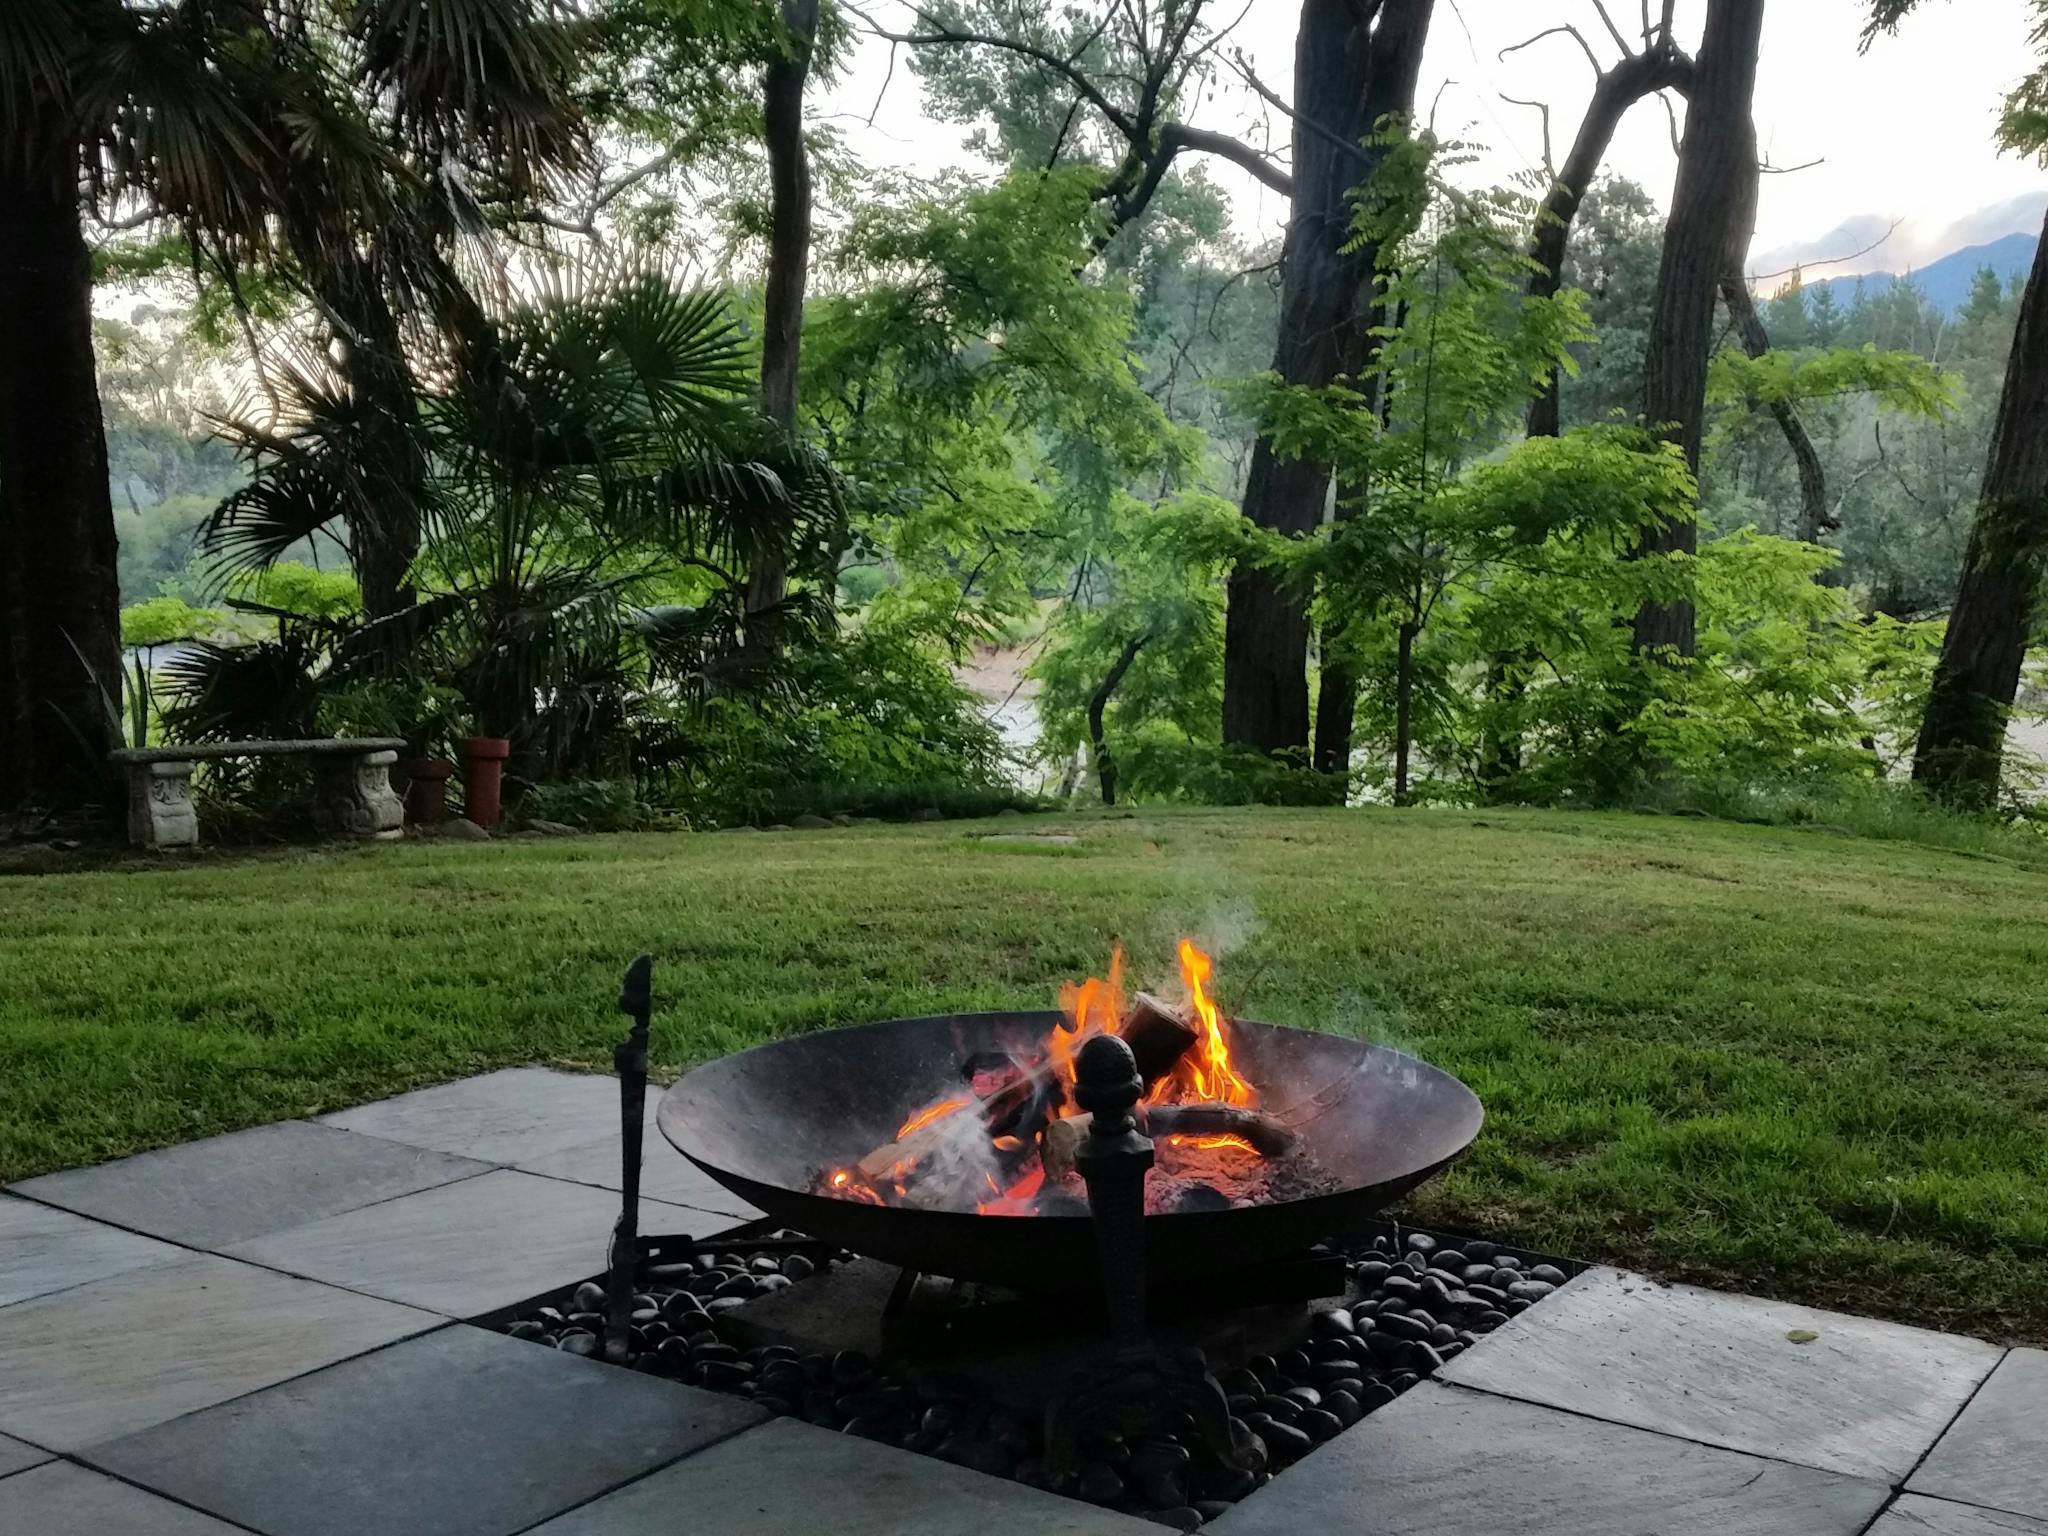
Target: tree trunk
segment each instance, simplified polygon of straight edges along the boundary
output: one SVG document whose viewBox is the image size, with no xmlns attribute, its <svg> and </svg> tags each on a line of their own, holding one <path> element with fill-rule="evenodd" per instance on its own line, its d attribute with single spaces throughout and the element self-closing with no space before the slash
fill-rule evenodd
<svg viewBox="0 0 2048 1536">
<path fill-rule="evenodd" d="M 1814 544 L 1838 525 L 1827 508 L 1824 472 L 1819 455 L 1791 403 L 1775 399 L 1768 408 L 1784 436 L 1795 461 L 1800 489 L 1801 512 L 1796 535 L 1800 540 Z M 1747 356 L 1755 359 L 1769 352 L 1771 344 L 1740 268 L 1723 275 L 1721 288 L 1723 299 Z M 1823 584 L 1839 581 L 1838 567 L 1822 574 Z"/>
<path fill-rule="evenodd" d="M 1689 89 L 1694 65 L 1667 37 L 1643 54 L 1632 55 L 1601 74 L 1569 152 L 1539 210 L 1530 251 L 1535 264 L 1525 290 L 1531 298 L 1552 298 L 1559 292 L 1573 221 L 1607 153 L 1613 135 L 1628 109 L 1644 97 L 1666 88 Z M 1559 370 L 1551 369 L 1545 390 L 1529 405 L 1527 436 L 1556 437 L 1561 431 Z"/>
<path fill-rule="evenodd" d="M 1333 658 L 1327 646 L 1339 636 L 1327 630 L 1316 706 L 1313 763 L 1315 770 L 1337 780 L 1331 787 L 1333 801 L 1342 804 L 1346 796 L 1345 781 L 1348 777 L 1357 698 L 1361 679 L 1347 662 Z"/>
<path fill-rule="evenodd" d="M 1369 180 L 1382 152 L 1359 145 L 1383 116 L 1410 114 L 1434 0 L 1391 0 L 1365 8 L 1349 0 L 1304 0 L 1297 38 L 1291 212 L 1282 255 L 1282 307 L 1273 371 L 1289 384 L 1318 388 L 1359 372 L 1367 358 L 1370 282 L 1378 254 L 1370 245 L 1345 252 L 1351 234 L 1352 190 Z M 1309 745 L 1307 658 L 1309 628 L 1305 602 L 1266 572 L 1241 567 L 1228 580 L 1222 723 L 1224 742 L 1269 752 L 1306 751 Z M 1292 536 L 1307 535 L 1322 518 L 1330 471 L 1322 463 L 1281 459 L 1263 436 L 1255 445 L 1242 506 L 1255 525 Z"/>
<path fill-rule="evenodd" d="M 0 170 L 0 798 L 13 803 L 74 806 L 101 800 L 110 781 L 105 755 L 117 742 L 108 717 L 107 698 L 118 700 L 122 681 L 115 532 L 91 330 L 91 267 L 68 153 L 54 167 Z"/>
<path fill-rule="evenodd" d="M 763 134 L 770 166 L 771 212 L 762 337 L 761 408 L 764 416 L 791 438 L 796 432 L 801 333 L 811 238 L 812 200 L 809 163 L 803 135 L 803 100 L 818 25 L 819 0 L 779 0 L 787 51 L 769 63 L 764 73 Z M 745 607 L 750 614 L 780 604 L 786 596 L 788 572 L 779 554 L 763 553 L 750 564 Z"/>
<path fill-rule="evenodd" d="M 1413 646 L 1420 625 L 1412 619 L 1400 622 L 1397 639 L 1394 803 L 1398 805 L 1408 804 L 1412 724 Z"/>
<path fill-rule="evenodd" d="M 367 619 L 383 618 L 411 607 L 416 599 L 410 571 L 419 554 L 427 466 L 421 450 L 418 402 L 400 326 L 380 282 L 374 260 L 350 252 L 336 260 L 318 279 L 319 294 L 339 344 L 340 367 L 360 412 L 365 502 L 347 516 L 350 551 Z"/>
<path fill-rule="evenodd" d="M 2001 770 L 2006 718 L 2015 700 L 2036 603 L 2048 565 L 2048 228 L 2044 232 L 2024 294 L 1957 595 L 1947 626 L 1916 748 L 1914 780 L 1947 802 L 1980 809 L 1995 805 Z"/>
<path fill-rule="evenodd" d="M 1116 805 L 1117 771 L 1113 755 L 1106 743 L 1104 717 L 1107 705 L 1140 651 L 1149 642 L 1150 636 L 1147 632 L 1127 642 L 1101 683 L 1091 696 L 1088 708 L 1088 720 L 1101 798 L 1104 806 Z"/>
<path fill-rule="evenodd" d="M 1645 361 L 1644 423 L 1680 444 L 1688 466 L 1696 476 L 1700 458 L 1708 366 L 1714 339 L 1715 302 L 1723 274 L 1741 268 L 1753 228 L 1758 167 L 1751 112 L 1765 0 L 1710 0 L 1663 246 Z M 1690 598 L 1644 604 L 1635 617 L 1634 645 L 1637 652 L 1684 659 L 1695 653 L 1695 608 Z M 1697 521 L 1689 516 L 1648 532 L 1638 546 L 1643 555 L 1697 552 Z"/>
</svg>

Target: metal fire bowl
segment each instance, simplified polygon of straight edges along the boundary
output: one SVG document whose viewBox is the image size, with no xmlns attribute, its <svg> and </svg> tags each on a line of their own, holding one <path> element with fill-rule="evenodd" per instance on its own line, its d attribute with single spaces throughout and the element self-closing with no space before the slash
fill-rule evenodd
<svg viewBox="0 0 2048 1536">
<path fill-rule="evenodd" d="M 758 1046 L 693 1069 L 666 1093 L 657 1113 L 661 1132 L 684 1156 L 777 1222 L 861 1254 L 925 1273 L 975 1279 L 1034 1291 L 1085 1291 L 1099 1284 L 1092 1223 L 1088 1216 L 984 1217 L 972 1211 L 883 1207 L 812 1192 L 819 1168 L 848 1165 L 889 1140 L 906 1118 L 959 1083 L 959 1064 L 977 1053 L 1002 1051 L 1035 1060 L 1060 1014 L 1042 1011 L 928 1016 L 815 1032 Z M 1315 1197 L 1210 1213 L 1148 1216 L 1148 1270 L 1155 1283 L 1240 1269 L 1352 1232 L 1370 1214 L 1427 1180 L 1468 1147 L 1482 1124 L 1483 1108 L 1471 1090 L 1451 1075 L 1392 1049 L 1325 1034 L 1232 1019 L 1232 1063 L 1259 1090 L 1261 1107 L 1290 1123 L 1341 1189 Z"/>
</svg>

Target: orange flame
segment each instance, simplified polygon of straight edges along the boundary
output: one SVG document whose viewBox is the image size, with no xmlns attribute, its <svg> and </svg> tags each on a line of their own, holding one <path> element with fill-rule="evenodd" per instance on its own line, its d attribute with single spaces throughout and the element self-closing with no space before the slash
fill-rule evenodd
<svg viewBox="0 0 2048 1536">
<path fill-rule="evenodd" d="M 1189 1069 L 1196 1098 L 1252 1108 L 1257 1102 L 1256 1092 L 1233 1069 L 1219 1011 L 1207 994 L 1205 985 L 1213 971 L 1213 960 L 1186 939 L 1180 941 L 1178 952 L 1180 965 L 1193 1009 L 1201 1026 L 1202 1036 L 1190 1054 L 1196 1058 Z"/>
<path fill-rule="evenodd" d="M 1178 945 L 1178 960 L 1198 1038 L 1169 1073 L 1152 1084 L 1145 1103 L 1219 1103 L 1248 1108 L 1257 1105 L 1257 1093 L 1233 1066 L 1224 1021 L 1208 990 L 1214 962 L 1185 938 Z M 1120 945 L 1113 950 L 1107 977 L 1062 984 L 1059 1001 L 1065 1018 L 1046 1036 L 1044 1064 L 1071 1091 L 1079 1047 L 1088 1036 L 1119 1033 L 1126 1008 L 1124 955 Z M 1017 1135 L 992 1137 L 989 1149 L 1014 1170 L 1022 1160 L 1024 1169 L 1005 1189 L 994 1171 L 983 1174 L 990 1197 L 977 1203 L 977 1212 L 987 1215 L 1032 1215 L 1045 1181 L 1045 1165 Z M 865 1170 L 876 1165 L 872 1155 L 860 1167 L 831 1170 L 823 1181 L 826 1189 L 840 1197 L 880 1205 L 889 1203 L 876 1184 L 892 1189 L 898 1199 L 908 1198 L 919 1158 L 913 1155 L 899 1158 L 871 1182 Z M 896 1143 L 976 1103 L 1014 1077 L 992 1072 L 986 1085 L 978 1076 L 971 1092 L 938 1100 L 916 1111 L 896 1130 Z M 1241 1136 L 1173 1134 L 1164 1139 L 1169 1146 L 1263 1155 Z M 1082 1113 L 1069 1093 L 1059 1113 L 1065 1117 Z M 1034 1065 L 1019 1058 L 1011 1071 L 1034 1071 Z"/>
<path fill-rule="evenodd" d="M 969 1096 L 959 1096 L 939 1101 L 913 1114 L 897 1131 L 894 1139 L 899 1142 L 905 1139 L 918 1129 L 954 1113 L 967 1106 L 970 1101 Z"/>
</svg>

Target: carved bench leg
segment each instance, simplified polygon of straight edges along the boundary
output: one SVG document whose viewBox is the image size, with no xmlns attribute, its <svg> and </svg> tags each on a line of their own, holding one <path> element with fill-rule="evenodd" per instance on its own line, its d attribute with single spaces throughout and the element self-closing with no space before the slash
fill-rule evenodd
<svg viewBox="0 0 2048 1536">
<path fill-rule="evenodd" d="M 149 849 L 191 846 L 198 844 L 198 825 L 190 794 L 191 762 L 160 761 L 126 765 L 128 800 L 127 826 L 131 845 Z"/>
<path fill-rule="evenodd" d="M 316 759 L 316 826 L 331 835 L 380 840 L 400 839 L 403 835 L 403 803 L 391 788 L 390 769 L 397 759 L 396 751 L 384 750 L 351 757 L 324 757 Z"/>
</svg>

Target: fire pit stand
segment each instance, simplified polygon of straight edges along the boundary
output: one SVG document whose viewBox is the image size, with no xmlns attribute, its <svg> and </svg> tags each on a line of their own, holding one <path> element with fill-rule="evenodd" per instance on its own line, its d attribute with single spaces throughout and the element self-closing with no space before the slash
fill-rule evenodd
<svg viewBox="0 0 2048 1536">
<path fill-rule="evenodd" d="M 1145 1086 L 1130 1046 L 1114 1035 L 1097 1035 L 1083 1045 L 1076 1064 L 1075 1102 L 1092 1116 L 1088 1135 L 1076 1151 L 1076 1170 L 1086 1183 L 1113 1351 L 1101 1367 L 1084 1373 L 1046 1410 L 1046 1467 L 1057 1479 L 1078 1475 L 1081 1463 L 1080 1438 L 1089 1430 L 1106 1430 L 1128 1438 L 1166 1430 L 1188 1413 L 1204 1442 L 1223 1464 L 1254 1473 L 1264 1469 L 1265 1455 L 1249 1433 L 1235 1433 L 1226 1395 L 1198 1350 L 1159 1350 L 1150 1337 L 1147 1320 L 1147 1276 L 1143 1226 L 1145 1180 L 1154 1163 L 1154 1143 L 1137 1129 L 1134 1108 Z"/>
</svg>

